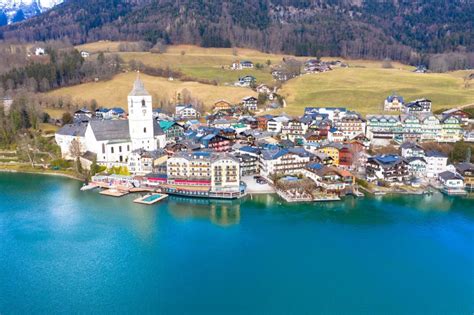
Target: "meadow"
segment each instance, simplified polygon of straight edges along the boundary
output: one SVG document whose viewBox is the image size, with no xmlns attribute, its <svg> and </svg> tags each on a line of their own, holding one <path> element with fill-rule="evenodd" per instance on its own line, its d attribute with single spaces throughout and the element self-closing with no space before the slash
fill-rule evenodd
<svg viewBox="0 0 474 315">
<path fill-rule="evenodd" d="M 257 94 L 255 92 L 247 88 L 228 86 L 218 86 L 208 85 L 196 82 L 184 82 L 177 80 L 169 81 L 168 79 L 140 74 L 140 77 L 144 83 L 147 90 L 154 98 L 154 102 L 160 99 L 166 99 L 173 100 L 185 89 L 191 93 L 191 96 L 203 102 L 205 106 L 209 108 L 217 101 L 221 99 L 225 99 L 234 103 L 239 103 L 243 97 Z M 51 96 L 66 96 L 70 97 L 78 103 L 95 99 L 100 106 L 109 107 L 118 107 L 127 108 L 127 96 L 130 91 L 137 76 L 136 72 L 129 72 L 117 75 L 111 80 L 87 83 L 83 84 L 59 89 L 48 93 Z"/>
<path fill-rule="evenodd" d="M 413 72 L 414 67 L 394 62 L 391 69 L 384 69 L 381 61 L 365 60 L 345 60 L 341 58 L 323 58 L 323 60 L 340 60 L 347 64 L 349 68 L 336 68 L 332 71 L 324 73 L 302 75 L 283 84 L 279 92 L 285 99 L 288 106 L 274 113 L 285 112 L 292 115 L 300 115 L 306 106 L 344 106 L 362 113 L 383 113 L 383 99 L 395 92 L 409 101 L 425 97 L 433 100 L 433 110 L 460 106 L 474 103 L 474 79 L 466 88 L 464 78 L 474 71 L 460 71 L 442 74 L 430 73 L 422 74 Z M 165 78 L 142 76 L 149 91 L 159 97 L 172 99 L 185 88 L 209 107 L 220 98 L 235 103 L 239 102 L 241 98 L 256 93 L 247 88 L 239 88 L 231 86 L 239 77 L 250 73 L 257 78 L 257 83 L 276 84 L 272 78 L 267 61 L 272 65 L 280 63 L 283 58 L 296 58 L 288 55 L 271 54 L 243 48 L 205 48 L 188 45 L 169 46 L 164 54 L 156 54 L 145 52 L 119 52 L 119 42 L 110 42 L 104 41 L 76 47 L 93 53 L 90 58 L 101 51 L 108 53 L 118 53 L 124 61 L 138 60 L 149 66 L 168 68 L 181 71 L 187 76 L 196 80 L 215 80 L 219 86 L 203 84 L 195 82 L 170 81 Z M 77 100 L 87 100 L 96 99 L 101 106 L 126 106 L 126 97 L 136 74 L 128 73 L 116 75 L 111 81 L 84 84 L 51 92 L 52 95 L 68 95 Z M 247 60 L 264 65 L 262 70 L 253 69 L 237 71 L 228 69 L 234 60 Z M 296 57 L 300 60 L 305 60 L 309 57 Z"/>
</svg>

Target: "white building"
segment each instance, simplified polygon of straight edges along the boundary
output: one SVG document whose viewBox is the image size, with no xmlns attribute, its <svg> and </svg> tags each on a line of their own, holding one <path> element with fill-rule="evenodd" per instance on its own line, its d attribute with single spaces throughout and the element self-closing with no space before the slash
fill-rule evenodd
<svg viewBox="0 0 474 315">
<path fill-rule="evenodd" d="M 304 167 L 311 161 L 314 155 L 307 151 L 301 148 L 297 148 L 293 149 L 271 149 L 263 150 L 259 161 L 260 175 L 270 178 L 272 174 L 293 174 L 301 172 Z"/>
<path fill-rule="evenodd" d="M 435 178 L 441 173 L 447 170 L 447 163 L 448 157 L 444 154 L 438 151 L 430 151 L 426 152 L 426 156 L 425 159 L 427 163 L 426 170 L 426 176 L 429 178 Z"/>
<path fill-rule="evenodd" d="M 81 152 L 89 151 L 97 155 L 97 162 L 108 167 L 115 166 L 127 166 L 128 159 L 132 151 L 140 149 L 147 151 L 154 151 L 166 145 L 166 137 L 159 125 L 153 118 L 152 111 L 152 100 L 150 95 L 145 89 L 142 81 L 138 77 L 134 84 L 133 88 L 128 97 L 128 105 L 129 113 L 128 120 L 105 120 L 93 119 L 86 123 L 82 123 L 66 125 L 55 134 L 57 144 L 61 147 L 62 156 L 65 158 L 71 158 L 71 144 L 72 140 L 77 139 L 81 145 Z"/>
<path fill-rule="evenodd" d="M 186 105 L 177 105 L 175 109 L 175 116 L 182 119 L 194 119 L 199 117 L 200 116 L 199 113 L 192 105 L 188 104 Z"/>
</svg>

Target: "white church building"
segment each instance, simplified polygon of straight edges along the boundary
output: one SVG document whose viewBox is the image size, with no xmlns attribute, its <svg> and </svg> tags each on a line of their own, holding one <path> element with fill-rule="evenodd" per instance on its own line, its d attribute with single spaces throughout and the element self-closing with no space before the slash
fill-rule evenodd
<svg viewBox="0 0 474 315">
<path fill-rule="evenodd" d="M 128 96 L 128 119 L 107 120 L 97 119 L 93 119 L 88 122 L 77 123 L 66 125 L 59 130 L 55 135 L 56 142 L 60 147 L 63 158 L 69 159 L 73 158 L 71 150 L 71 144 L 74 140 L 78 142 L 80 147 L 81 153 L 90 152 L 94 153 L 97 157 L 97 163 L 108 167 L 127 165 L 128 159 L 131 152 L 140 149 L 147 151 L 154 151 L 166 145 L 166 137 L 159 124 L 153 117 L 152 106 L 152 96 L 145 90 L 143 82 L 137 77 L 132 90 Z"/>
</svg>

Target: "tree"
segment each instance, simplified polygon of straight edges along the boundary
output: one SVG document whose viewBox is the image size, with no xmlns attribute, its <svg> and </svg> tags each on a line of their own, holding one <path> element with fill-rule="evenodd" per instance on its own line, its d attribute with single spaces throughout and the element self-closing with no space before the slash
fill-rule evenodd
<svg viewBox="0 0 474 315">
<path fill-rule="evenodd" d="M 83 170 L 82 166 L 79 155 L 76 159 L 76 169 L 77 173 L 81 174 L 81 175 L 83 174 Z"/>
<path fill-rule="evenodd" d="M 73 122 L 73 118 L 71 114 L 69 112 L 65 112 L 64 114 L 63 112 L 62 119 L 62 124 L 64 125 L 69 124 Z"/>
<path fill-rule="evenodd" d="M 73 160 L 74 159 L 78 159 L 82 154 L 82 145 L 79 140 L 75 139 L 73 139 L 70 144 L 69 147 L 69 153 Z"/>
</svg>

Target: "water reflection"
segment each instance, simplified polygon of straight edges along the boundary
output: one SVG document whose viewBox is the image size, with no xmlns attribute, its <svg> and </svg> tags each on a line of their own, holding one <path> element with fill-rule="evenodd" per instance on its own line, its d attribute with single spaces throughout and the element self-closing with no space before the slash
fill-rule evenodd
<svg viewBox="0 0 474 315">
<path fill-rule="evenodd" d="M 241 201 L 235 200 L 214 200 L 195 198 L 180 197 L 170 196 L 168 199 L 168 211 L 174 218 L 181 219 L 207 219 L 213 224 L 224 227 L 235 225 L 240 223 L 241 215 L 240 211 Z"/>
</svg>

